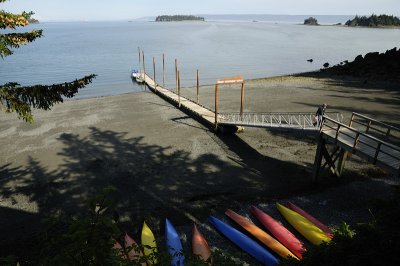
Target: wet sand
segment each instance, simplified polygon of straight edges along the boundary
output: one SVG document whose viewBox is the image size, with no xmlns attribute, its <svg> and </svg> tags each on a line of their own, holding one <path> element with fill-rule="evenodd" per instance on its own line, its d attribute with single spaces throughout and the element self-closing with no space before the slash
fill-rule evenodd
<svg viewBox="0 0 400 266">
<path fill-rule="evenodd" d="M 35 111 L 35 124 L 26 124 L 14 115 L 0 112 L 0 246 L 8 248 L 2 250 L 15 250 L 21 242 L 30 243 L 36 238 L 41 226 L 39 222 L 43 216 L 60 210 L 70 213 L 84 212 L 86 199 L 94 195 L 103 187 L 112 185 L 118 190 L 112 196 L 124 225 L 137 240 L 144 219 L 158 235 L 163 235 L 163 226 L 166 216 L 189 239 L 191 222 L 198 222 L 211 238 L 211 245 L 217 245 L 221 238 L 210 229 L 206 220 L 210 213 L 224 219 L 223 213 L 227 207 L 248 215 L 248 205 L 256 204 L 281 219 L 274 208 L 274 202 L 291 200 L 313 213 L 328 225 L 335 227 L 341 222 L 364 222 L 370 218 L 369 207 L 377 200 L 391 197 L 399 182 L 382 171 L 354 157 L 347 164 L 341 180 L 324 175 L 318 184 L 313 183 L 311 175 L 316 149 L 316 135 L 300 131 L 271 130 L 247 127 L 242 134 L 216 134 L 181 111 L 150 92 L 142 92 L 94 99 L 72 100 L 56 106 L 50 111 Z M 245 90 L 245 111 L 262 112 L 315 112 L 319 104 L 327 102 L 329 111 L 341 112 L 347 122 L 352 112 L 357 112 L 394 125 L 400 126 L 400 86 L 381 83 L 366 83 L 348 78 L 337 79 L 300 76 L 288 76 L 246 81 Z M 240 111 L 240 86 L 226 86 L 220 89 L 220 112 Z M 200 103 L 214 109 L 214 86 L 201 86 Z M 183 95 L 195 99 L 195 88 L 183 88 Z"/>
</svg>

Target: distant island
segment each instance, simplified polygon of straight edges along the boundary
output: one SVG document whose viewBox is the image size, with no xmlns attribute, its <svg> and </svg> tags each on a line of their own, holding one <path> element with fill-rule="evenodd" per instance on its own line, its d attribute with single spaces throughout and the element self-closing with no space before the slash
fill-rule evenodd
<svg viewBox="0 0 400 266">
<path fill-rule="evenodd" d="M 157 16 L 155 20 L 157 22 L 162 22 L 179 21 L 205 21 L 204 17 L 189 15 L 171 15 L 173 16 L 165 15 L 160 15 L 162 16 Z"/>
<path fill-rule="evenodd" d="M 309 18 L 304 20 L 304 25 L 319 25 L 319 24 L 316 18 L 310 17 Z"/>
<path fill-rule="evenodd" d="M 362 16 L 357 16 L 353 19 L 346 22 L 345 25 L 353 27 L 359 26 L 370 27 L 396 27 L 400 26 L 400 20 L 399 18 L 392 15 L 391 16 L 385 15 L 371 15 L 370 17 Z"/>
</svg>

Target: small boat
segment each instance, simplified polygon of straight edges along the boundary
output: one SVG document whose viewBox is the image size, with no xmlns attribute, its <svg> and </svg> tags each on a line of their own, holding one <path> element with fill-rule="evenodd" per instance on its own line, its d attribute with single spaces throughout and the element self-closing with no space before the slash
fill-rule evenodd
<svg viewBox="0 0 400 266">
<path fill-rule="evenodd" d="M 131 76 L 134 80 L 135 79 L 139 76 L 139 74 L 138 70 L 134 69 L 132 69 L 131 72 Z"/>
<path fill-rule="evenodd" d="M 277 265 L 278 261 L 272 254 L 260 245 L 258 243 L 234 228 L 226 224 L 220 220 L 210 215 L 209 219 L 210 223 L 214 225 L 214 227 L 226 237 L 243 250 L 253 257 L 258 261 L 265 265 Z"/>
<path fill-rule="evenodd" d="M 302 259 L 302 253 L 306 250 L 303 244 L 300 240 L 281 224 L 276 220 L 269 215 L 254 206 L 251 206 L 251 210 L 252 214 L 256 216 L 256 217 L 271 234 L 293 253 L 297 258 Z"/>
<path fill-rule="evenodd" d="M 155 255 L 153 254 L 157 252 L 157 246 L 154 235 L 150 228 L 149 228 L 145 222 L 143 224 L 141 236 L 141 244 L 143 245 L 144 249 L 144 254 L 149 257 L 151 258 L 147 261 L 149 265 L 157 264 L 157 259 L 153 257 Z"/>
<path fill-rule="evenodd" d="M 297 257 L 278 241 L 244 217 L 240 215 L 229 209 L 224 213 L 230 218 L 241 226 L 252 235 L 273 251 L 283 258 L 292 257 L 298 259 Z"/>
<path fill-rule="evenodd" d="M 125 249 L 127 250 L 128 254 L 127 253 L 129 261 L 138 262 L 143 255 L 142 251 L 139 248 L 136 242 L 133 238 L 131 238 L 126 232 L 124 238 Z M 148 265 L 144 262 L 140 264 L 143 266 L 145 266 Z"/>
<path fill-rule="evenodd" d="M 327 226 L 311 215 L 299 207 L 294 204 L 290 202 L 288 202 L 287 205 L 287 207 L 293 211 L 294 211 L 306 218 L 319 228 L 330 238 L 334 237 L 333 236 L 333 233 L 331 229 Z"/>
<path fill-rule="evenodd" d="M 168 253 L 172 256 L 171 264 L 174 266 L 183 266 L 185 257 L 184 258 L 182 245 L 178 234 L 171 222 L 167 219 L 166 220 L 165 229 L 165 233 L 166 245 Z"/>
<path fill-rule="evenodd" d="M 292 226 L 301 234 L 314 245 L 319 245 L 323 242 L 329 242 L 331 239 L 319 228 L 307 219 L 301 215 L 296 212 L 289 209 L 278 203 L 277 202 L 277 207 L 279 211 Z"/>
<path fill-rule="evenodd" d="M 192 250 L 193 254 L 198 256 L 201 258 L 205 261 L 209 261 L 211 256 L 211 250 L 206 240 L 199 230 L 198 229 L 196 225 L 194 223 L 192 233 Z"/>
</svg>

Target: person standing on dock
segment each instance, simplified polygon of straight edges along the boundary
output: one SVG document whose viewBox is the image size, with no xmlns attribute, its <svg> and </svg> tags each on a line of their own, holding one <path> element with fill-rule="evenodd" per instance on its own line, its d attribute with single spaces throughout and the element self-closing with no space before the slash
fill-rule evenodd
<svg viewBox="0 0 400 266">
<path fill-rule="evenodd" d="M 322 126 L 323 118 L 323 116 L 327 107 L 327 105 L 325 102 L 324 104 L 318 107 L 316 114 L 316 119 L 317 117 L 315 124 L 314 122 L 314 126 L 317 125 L 320 127 Z"/>
</svg>

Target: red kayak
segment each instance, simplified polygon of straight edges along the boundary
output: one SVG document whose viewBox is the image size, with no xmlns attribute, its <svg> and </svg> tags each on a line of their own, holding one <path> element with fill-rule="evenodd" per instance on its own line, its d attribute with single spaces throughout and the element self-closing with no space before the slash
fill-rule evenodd
<svg viewBox="0 0 400 266">
<path fill-rule="evenodd" d="M 281 224 L 270 216 L 256 207 L 251 205 L 251 210 L 252 214 L 256 216 L 257 218 L 271 233 L 273 235 L 287 248 L 296 256 L 300 259 L 302 259 L 302 254 L 305 250 L 302 242 Z"/>
<path fill-rule="evenodd" d="M 244 217 L 229 209 L 224 213 L 248 232 L 277 254 L 284 258 L 291 257 L 298 259 L 297 257 L 278 241 L 267 233 L 258 227 L 253 223 Z"/>
<path fill-rule="evenodd" d="M 293 211 L 294 211 L 301 215 L 307 219 L 311 222 L 316 226 L 322 230 L 329 238 L 331 238 L 333 237 L 333 233 L 329 227 L 322 223 L 317 219 L 303 210 L 301 208 L 290 202 L 287 205 L 287 207 Z"/>
</svg>

